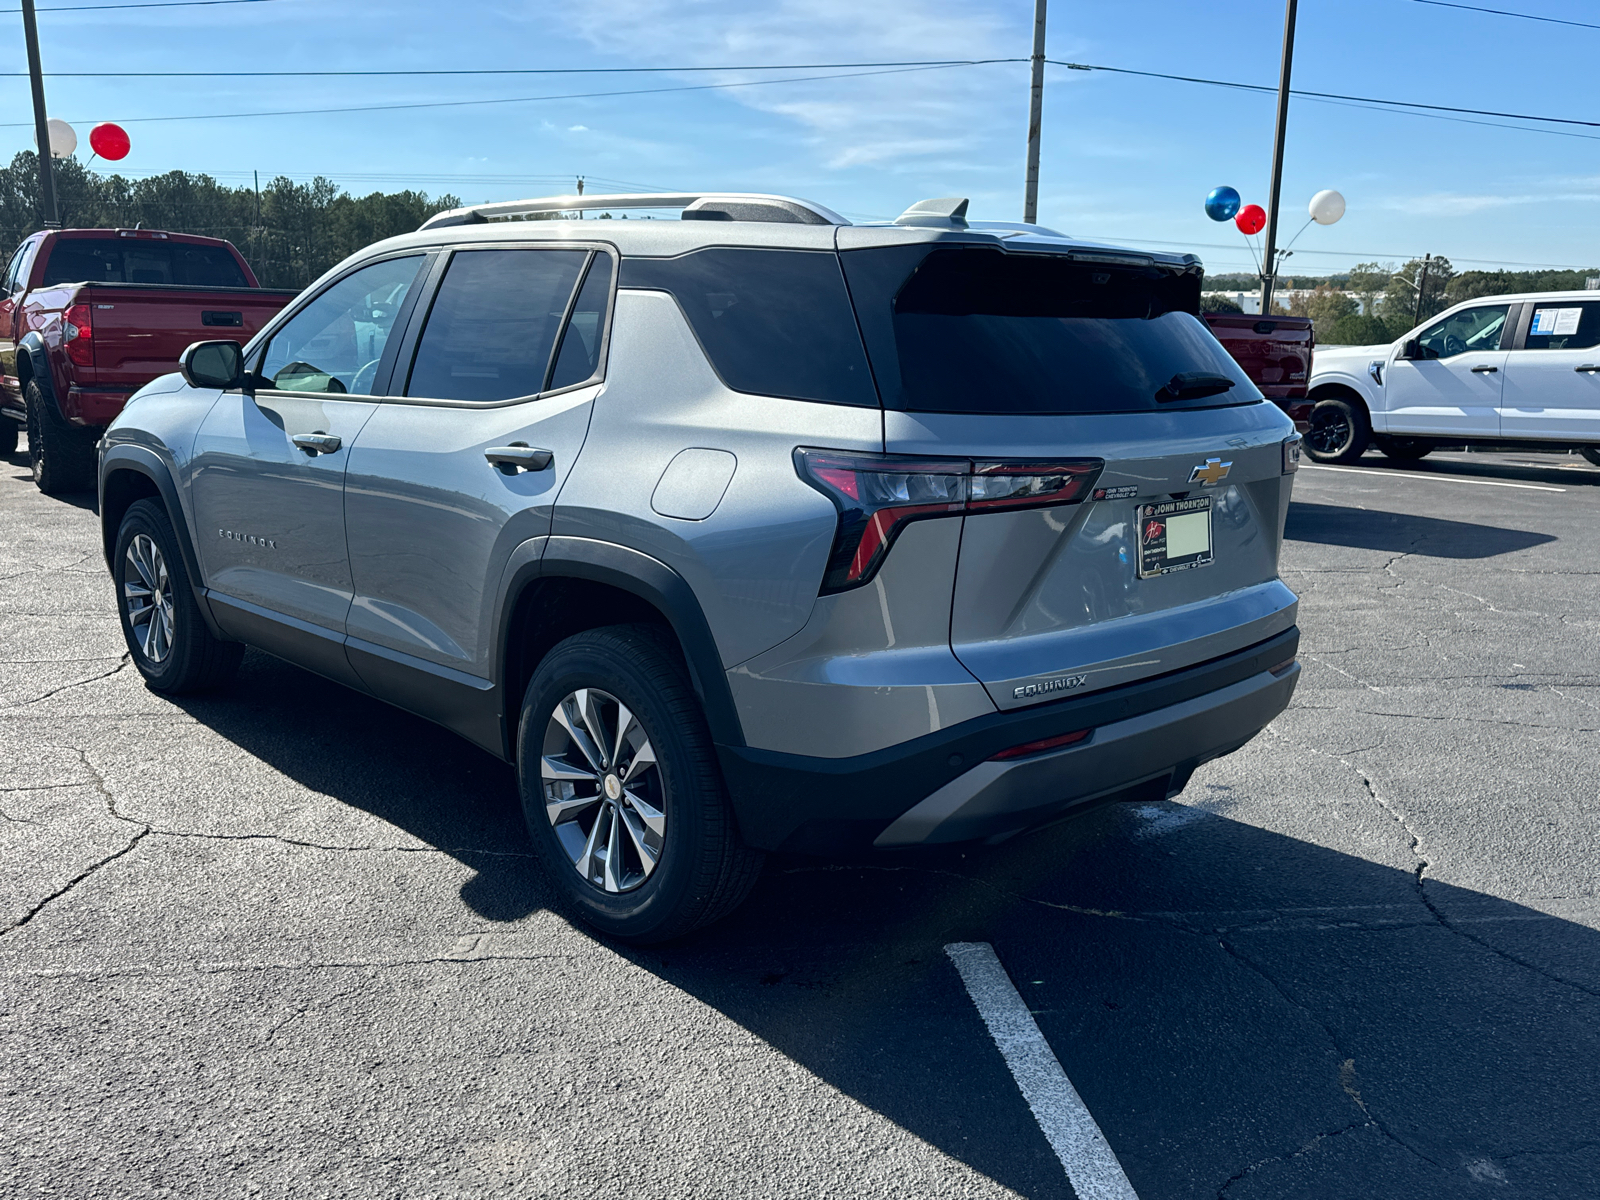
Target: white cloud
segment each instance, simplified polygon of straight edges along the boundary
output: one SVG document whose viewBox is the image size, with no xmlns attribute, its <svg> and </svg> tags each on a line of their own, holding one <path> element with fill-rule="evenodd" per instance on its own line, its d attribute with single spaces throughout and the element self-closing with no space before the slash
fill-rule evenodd
<svg viewBox="0 0 1600 1200">
<path fill-rule="evenodd" d="M 1437 193 L 1383 200 L 1379 206 L 1384 209 L 1417 216 L 1467 216 L 1493 209 L 1556 202 L 1600 202 L 1600 193 L 1562 192 L 1539 192 L 1524 194 L 1483 194 Z"/>
<path fill-rule="evenodd" d="M 569 127 L 567 132 L 589 132 L 589 127 L 581 124 L 577 124 Z"/>
</svg>

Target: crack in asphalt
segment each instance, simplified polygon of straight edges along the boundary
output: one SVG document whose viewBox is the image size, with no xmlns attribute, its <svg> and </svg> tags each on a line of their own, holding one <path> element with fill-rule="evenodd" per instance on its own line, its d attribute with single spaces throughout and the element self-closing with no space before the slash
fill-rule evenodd
<svg viewBox="0 0 1600 1200">
<path fill-rule="evenodd" d="M 1493 718 L 1377 711 L 1328 705 L 1296 704 L 1296 708 L 1303 711 L 1323 711 L 1366 716 L 1428 721 L 1484 724 L 1526 729 L 1538 729 L 1582 734 L 1600 733 L 1600 727 L 1570 726 L 1545 723 Z"/>
<path fill-rule="evenodd" d="M 28 700 L 20 701 L 7 708 L 21 708 L 36 704 L 61 692 L 103 680 L 117 674 L 131 664 L 131 652 L 125 650 L 115 667 L 96 675 L 58 686 Z"/>
<path fill-rule="evenodd" d="M 1252 1164 L 1230 1177 L 1219 1186 L 1217 1193 L 1219 1198 L 1225 1197 L 1230 1188 L 1235 1184 L 1266 1166 L 1299 1158 L 1313 1152 L 1323 1142 L 1353 1131 L 1374 1127 L 1374 1122 L 1369 1120 L 1349 1124 L 1338 1129 L 1317 1134 L 1309 1141 L 1294 1152 L 1272 1156 Z"/>
</svg>

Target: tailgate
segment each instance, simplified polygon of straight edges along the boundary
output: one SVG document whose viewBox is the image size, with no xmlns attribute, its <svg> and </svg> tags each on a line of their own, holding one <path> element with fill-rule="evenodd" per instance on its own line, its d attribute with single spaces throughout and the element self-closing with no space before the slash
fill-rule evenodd
<svg viewBox="0 0 1600 1200">
<path fill-rule="evenodd" d="M 1310 319 L 1295 317 L 1261 318 L 1256 316 L 1207 313 L 1202 315 L 1213 333 L 1255 384 L 1267 395 L 1275 399 L 1297 399 L 1306 395 L 1311 367 L 1313 333 Z"/>
<path fill-rule="evenodd" d="M 249 289 L 206 289 L 97 286 L 79 290 L 77 301 L 91 306 L 95 352 L 94 383 L 106 387 L 137 387 L 176 368 L 177 358 L 187 346 L 196 341 L 229 339 L 245 343 L 294 297 L 295 293 Z"/>
</svg>

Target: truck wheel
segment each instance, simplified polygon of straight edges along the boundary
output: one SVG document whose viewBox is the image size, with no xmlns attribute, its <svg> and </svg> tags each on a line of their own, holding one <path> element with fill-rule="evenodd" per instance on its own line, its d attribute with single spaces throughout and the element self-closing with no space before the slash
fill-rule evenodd
<svg viewBox="0 0 1600 1200">
<path fill-rule="evenodd" d="M 1582 456 L 1591 463 L 1600 467 L 1600 448 L 1591 447 L 1586 448 L 1581 451 Z"/>
<path fill-rule="evenodd" d="M 1399 462 L 1418 461 L 1431 453 L 1434 447 L 1430 444 L 1417 439 L 1392 437 L 1373 435 L 1372 443 L 1389 459 Z"/>
<path fill-rule="evenodd" d="M 233 676 L 242 658 L 243 645 L 214 638 L 203 621 L 189 580 L 175 532 L 164 507 L 156 500 L 142 499 L 130 505 L 119 528 L 112 564 L 121 624 L 132 661 L 153 692 L 174 694 L 204 691 L 220 686 Z"/>
<path fill-rule="evenodd" d="M 8 418 L 0 417 L 0 458 L 9 458 L 16 452 L 19 440 L 19 426 Z"/>
<path fill-rule="evenodd" d="M 25 388 L 29 456 L 35 485 L 48 496 L 91 490 L 95 485 L 97 431 L 70 426 L 54 410 L 35 381 L 30 381 Z"/>
<path fill-rule="evenodd" d="M 1304 436 L 1305 451 L 1314 462 L 1347 463 L 1357 461 L 1367 448 L 1371 435 L 1367 417 L 1360 405 L 1342 396 L 1331 396 L 1318 401 L 1313 408 L 1309 420 L 1309 427 Z"/>
<path fill-rule="evenodd" d="M 544 869 L 574 912 L 602 933 L 628 942 L 653 943 L 680 936 L 720 918 L 741 903 L 759 875 L 763 857 L 740 840 L 702 712 L 668 637 L 649 625 L 618 625 L 579 633 L 559 643 L 540 664 L 526 691 L 519 724 L 518 774 L 526 823 Z"/>
</svg>

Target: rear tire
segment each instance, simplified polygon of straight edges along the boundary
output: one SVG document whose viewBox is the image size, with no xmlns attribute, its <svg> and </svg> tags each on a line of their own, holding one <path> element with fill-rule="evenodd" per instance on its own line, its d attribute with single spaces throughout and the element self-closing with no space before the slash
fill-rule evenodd
<svg viewBox="0 0 1600 1200">
<path fill-rule="evenodd" d="M 1434 448 L 1431 444 L 1411 438 L 1378 436 L 1374 435 L 1372 442 L 1390 460 L 1398 462 L 1407 462 L 1418 461 L 1430 454 Z"/>
<path fill-rule="evenodd" d="M 130 505 L 119 528 L 112 564 L 121 625 L 132 660 L 151 690 L 168 695 L 212 690 L 231 679 L 242 659 L 243 645 L 214 638 L 203 620 L 186 570 L 177 536 L 164 507 L 153 499 L 142 499 Z"/>
<path fill-rule="evenodd" d="M 641 944 L 665 941 L 715 921 L 738 906 L 758 878 L 763 858 L 740 840 L 705 720 L 670 637 L 650 625 L 619 625 L 579 633 L 559 643 L 543 660 L 526 690 L 519 726 L 518 774 L 525 819 L 541 863 L 573 912 L 606 936 Z"/>
<path fill-rule="evenodd" d="M 29 453 L 34 480 L 40 491 L 50 496 L 89 490 L 95 486 L 97 430 L 71 426 L 55 411 L 52 403 L 46 400 L 37 382 L 30 380 L 24 389 Z"/>
<path fill-rule="evenodd" d="M 1592 447 L 1584 448 L 1581 452 L 1582 456 L 1588 461 L 1596 466 L 1600 466 L 1600 448 Z"/>
<path fill-rule="evenodd" d="M 19 443 L 19 426 L 8 418 L 0 416 L 0 458 L 8 458 L 15 454 Z"/>
<path fill-rule="evenodd" d="M 1318 401 L 1311 412 L 1308 429 L 1304 435 L 1304 451 L 1313 461 L 1323 463 L 1349 463 L 1358 461 L 1369 445 L 1371 432 L 1366 412 L 1360 402 L 1335 394 Z"/>
</svg>

